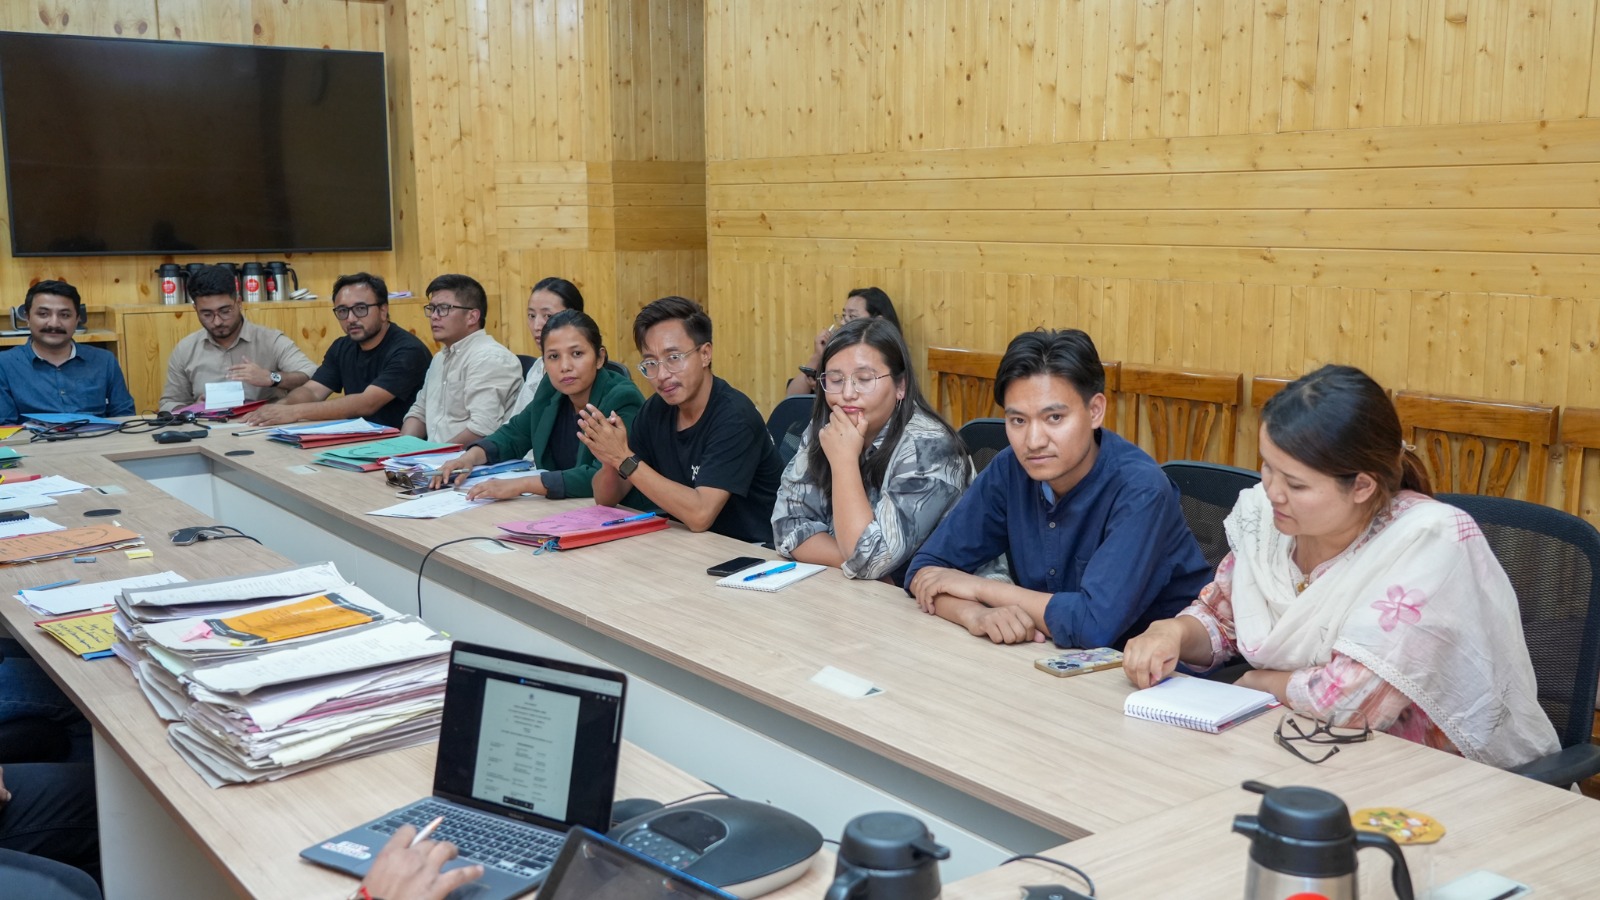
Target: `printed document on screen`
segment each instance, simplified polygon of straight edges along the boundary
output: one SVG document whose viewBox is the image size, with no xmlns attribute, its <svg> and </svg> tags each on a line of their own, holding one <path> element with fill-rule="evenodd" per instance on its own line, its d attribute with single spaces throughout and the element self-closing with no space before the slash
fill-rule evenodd
<svg viewBox="0 0 1600 900">
<path fill-rule="evenodd" d="M 478 799 L 511 806 L 563 821 L 567 820 L 570 785 L 580 706 L 578 697 L 513 682 L 492 679 L 486 682 L 472 795 Z"/>
</svg>

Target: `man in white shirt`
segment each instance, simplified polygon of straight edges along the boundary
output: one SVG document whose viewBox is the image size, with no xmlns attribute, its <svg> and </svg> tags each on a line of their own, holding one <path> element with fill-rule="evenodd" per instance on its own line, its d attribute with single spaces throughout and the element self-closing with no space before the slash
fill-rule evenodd
<svg viewBox="0 0 1600 900">
<path fill-rule="evenodd" d="M 247 321 L 232 272 L 219 266 L 203 266 L 189 276 L 188 286 L 202 329 L 180 340 L 170 355 L 166 382 L 157 408 L 168 412 L 202 400 L 206 384 L 230 381 L 243 382 L 245 402 L 260 400 L 277 401 L 308 380 L 317 367 L 291 339 L 280 331 Z"/>
<path fill-rule="evenodd" d="M 507 419 L 523 380 L 518 358 L 483 329 L 487 310 L 487 295 L 479 282 L 469 276 L 447 273 L 436 278 L 427 287 L 429 302 L 425 307 L 434 339 L 442 346 L 430 364 L 424 384 L 402 425 L 403 434 L 464 445 L 490 435 Z"/>
</svg>

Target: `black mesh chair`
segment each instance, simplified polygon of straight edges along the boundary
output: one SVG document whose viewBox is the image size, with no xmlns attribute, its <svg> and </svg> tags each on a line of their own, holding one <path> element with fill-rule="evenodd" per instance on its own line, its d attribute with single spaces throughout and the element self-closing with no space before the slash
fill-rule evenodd
<svg viewBox="0 0 1600 900">
<path fill-rule="evenodd" d="M 787 396 L 775 407 L 766 424 L 785 467 L 798 452 L 803 434 L 809 425 L 816 396 L 808 394 Z"/>
<path fill-rule="evenodd" d="M 995 418 L 978 418 L 969 421 L 959 429 L 959 435 L 970 453 L 976 471 L 980 472 L 1003 450 L 1009 446 L 1003 419 Z"/>
<path fill-rule="evenodd" d="M 1563 786 L 1600 774 L 1600 748 L 1590 743 L 1600 665 L 1600 533 L 1582 519 L 1562 511 L 1517 499 L 1467 494 L 1439 494 L 1438 499 L 1472 514 L 1508 576 L 1518 598 L 1524 634 L 1538 683 L 1539 702 L 1556 728 L 1562 751 L 1511 770 L 1548 784 Z"/>
<path fill-rule="evenodd" d="M 525 378 L 532 367 L 537 360 L 537 357 L 523 354 L 516 354 L 521 366 L 523 378 Z"/>
<path fill-rule="evenodd" d="M 1180 492 L 1180 504 L 1186 521 L 1198 541 L 1207 564 L 1214 570 L 1230 550 L 1223 525 L 1242 491 L 1261 482 L 1259 473 L 1243 468 L 1197 461 L 1171 461 L 1161 467 Z"/>
</svg>

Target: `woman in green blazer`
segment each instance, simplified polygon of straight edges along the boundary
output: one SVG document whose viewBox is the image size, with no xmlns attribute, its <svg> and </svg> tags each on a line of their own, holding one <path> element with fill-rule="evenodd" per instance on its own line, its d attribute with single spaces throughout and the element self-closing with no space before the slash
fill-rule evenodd
<svg viewBox="0 0 1600 900">
<path fill-rule="evenodd" d="M 601 465 L 578 439 L 577 411 L 589 403 L 607 415 L 615 414 L 629 428 L 644 399 L 627 374 L 609 365 L 597 323 L 581 310 L 565 310 L 547 320 L 541 341 L 547 376 L 530 403 L 491 435 L 470 445 L 464 454 L 440 468 L 441 480 L 448 481 L 471 467 L 522 457 L 532 451 L 537 465 L 545 471 L 525 478 L 488 480 L 472 487 L 468 498 L 508 499 L 531 493 L 555 499 L 592 496 L 590 480 Z"/>
</svg>

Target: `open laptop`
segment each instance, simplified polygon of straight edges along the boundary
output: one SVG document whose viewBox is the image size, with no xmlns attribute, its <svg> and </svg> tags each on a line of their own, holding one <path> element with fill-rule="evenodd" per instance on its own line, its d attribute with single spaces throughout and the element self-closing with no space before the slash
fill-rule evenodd
<svg viewBox="0 0 1600 900">
<path fill-rule="evenodd" d="M 394 831 L 407 822 L 420 829 L 437 816 L 445 817 L 432 838 L 457 844 L 461 856 L 448 867 L 477 863 L 485 866 L 485 877 L 470 890 L 471 900 L 509 900 L 541 884 L 573 825 L 603 831 L 609 826 L 621 743 L 626 676 L 619 672 L 456 641 L 451 654 L 432 795 L 301 851 L 306 860 L 361 877 Z"/>
<path fill-rule="evenodd" d="M 581 826 L 571 830 L 563 850 L 540 891 L 539 900 L 737 900 L 736 896 Z"/>
</svg>

